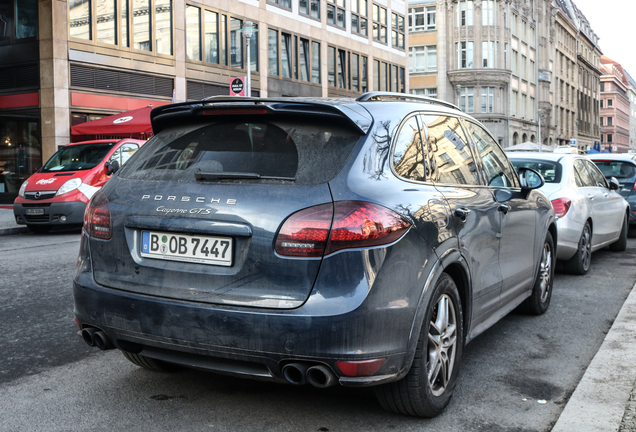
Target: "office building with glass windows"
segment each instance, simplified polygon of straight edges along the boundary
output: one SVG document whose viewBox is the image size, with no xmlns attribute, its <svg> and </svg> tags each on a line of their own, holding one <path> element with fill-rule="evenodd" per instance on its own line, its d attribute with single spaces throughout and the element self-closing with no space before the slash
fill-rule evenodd
<svg viewBox="0 0 636 432">
<path fill-rule="evenodd" d="M 400 0 L 237 0 L 230 1 L 150 0 L 0 0 L 0 180 L 0 202 L 12 202 L 22 182 L 61 146 L 76 139 L 69 134 L 72 125 L 131 109 L 230 94 L 230 79 L 246 76 L 249 57 L 251 95 L 272 97 L 303 96 L 337 96 L 352 97 L 371 90 L 406 92 L 408 87 L 406 21 L 406 3 Z M 243 33 L 247 21 L 253 23 L 253 36 L 248 40 Z"/>
</svg>

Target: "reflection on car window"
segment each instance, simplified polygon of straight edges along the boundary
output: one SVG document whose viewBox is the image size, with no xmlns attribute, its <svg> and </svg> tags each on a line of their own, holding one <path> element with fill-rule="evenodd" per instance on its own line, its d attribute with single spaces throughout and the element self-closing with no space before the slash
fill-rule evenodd
<svg viewBox="0 0 636 432">
<path fill-rule="evenodd" d="M 575 179 L 577 186 L 582 187 L 592 187 L 596 185 L 594 180 L 586 168 L 584 164 L 582 159 L 576 159 L 573 163 L 575 174 L 576 174 Z"/>
<path fill-rule="evenodd" d="M 594 185 L 597 187 L 609 188 L 609 187 L 605 178 L 598 168 L 595 164 L 588 160 L 584 160 L 584 163 L 594 181 Z"/>
<path fill-rule="evenodd" d="M 422 148 L 418 124 L 415 116 L 412 116 L 404 123 L 399 132 L 394 150 L 393 159 L 394 167 L 397 174 L 403 178 L 420 181 L 425 181 Z"/>
<path fill-rule="evenodd" d="M 430 180 L 435 182 L 455 184 L 479 185 L 479 180 L 475 164 L 467 145 L 467 141 L 460 125 L 459 119 L 454 117 L 431 115 L 420 116 L 428 127 L 429 135 L 426 145 L 427 175 L 430 174 Z"/>
<path fill-rule="evenodd" d="M 480 126 L 471 122 L 466 122 L 468 133 L 472 138 L 478 148 L 486 177 L 488 186 L 507 187 L 518 187 L 517 181 L 517 177 L 508 163 L 508 160 L 503 151 L 487 132 Z"/>
</svg>

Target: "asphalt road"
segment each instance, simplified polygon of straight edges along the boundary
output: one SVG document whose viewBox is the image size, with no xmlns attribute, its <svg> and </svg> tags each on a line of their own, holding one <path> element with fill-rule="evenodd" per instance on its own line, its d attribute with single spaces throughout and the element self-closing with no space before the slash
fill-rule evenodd
<svg viewBox="0 0 636 432">
<path fill-rule="evenodd" d="M 594 253 L 590 272 L 584 277 L 557 274 L 550 310 L 540 318 L 511 314 L 468 345 L 465 351 L 456 394 L 444 414 L 432 420 L 415 419 L 387 413 L 378 406 L 371 389 L 357 390 L 335 387 L 323 390 L 236 379 L 199 371 L 182 371 L 172 374 L 161 374 L 144 371 L 127 362 L 118 351 L 103 352 L 86 346 L 77 335 L 72 315 L 71 277 L 79 245 L 78 231 L 43 235 L 26 234 L 0 237 L 0 325 L 0 431 L 104 431 L 123 430 L 146 431 L 418 431 L 549 431 L 599 347 L 636 279 L 636 239 L 629 239 L 627 252 L 615 253 L 604 250 Z"/>
</svg>

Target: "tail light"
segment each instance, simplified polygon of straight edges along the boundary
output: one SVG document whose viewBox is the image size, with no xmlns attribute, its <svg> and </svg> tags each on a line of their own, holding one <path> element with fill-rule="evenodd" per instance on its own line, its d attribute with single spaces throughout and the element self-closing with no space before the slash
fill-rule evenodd
<svg viewBox="0 0 636 432">
<path fill-rule="evenodd" d="M 560 198 L 552 201 L 552 205 L 556 214 L 557 218 L 561 218 L 565 216 L 567 213 L 571 205 L 571 200 L 567 198 Z"/>
<path fill-rule="evenodd" d="M 87 206 L 84 216 L 84 227 L 91 237 L 100 239 L 109 240 L 112 236 L 112 228 L 109 202 L 104 193 L 100 190 L 92 197 Z"/>
<path fill-rule="evenodd" d="M 404 235 L 411 225 L 406 219 L 391 210 L 376 204 L 356 201 L 346 201 L 333 204 L 323 204 L 299 211 L 287 219 L 280 230 L 275 242 L 275 251 L 279 254 L 285 256 L 308 257 L 322 257 L 343 249 L 373 247 L 392 243 Z"/>
<path fill-rule="evenodd" d="M 336 362 L 337 366 L 344 375 L 353 377 L 368 376 L 374 375 L 380 368 L 386 360 L 386 358 L 382 358 L 380 359 L 369 360 L 363 361 L 344 361 Z"/>
</svg>

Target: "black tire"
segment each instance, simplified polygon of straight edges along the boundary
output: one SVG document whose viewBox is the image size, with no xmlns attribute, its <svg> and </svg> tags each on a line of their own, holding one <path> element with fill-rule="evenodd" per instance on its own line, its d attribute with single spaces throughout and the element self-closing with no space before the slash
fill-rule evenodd
<svg viewBox="0 0 636 432">
<path fill-rule="evenodd" d="M 38 234 L 48 233 L 51 229 L 51 227 L 47 225 L 39 225 L 27 224 L 27 228 L 30 232 Z"/>
<path fill-rule="evenodd" d="M 626 250 L 627 246 L 628 222 L 628 218 L 627 213 L 624 217 L 620 235 L 617 241 L 609 245 L 609 250 L 614 251 L 621 252 Z"/>
<path fill-rule="evenodd" d="M 122 351 L 124 357 L 132 363 L 138 366 L 147 370 L 158 372 L 174 372 L 180 369 L 177 365 L 159 360 L 151 358 L 138 354 L 131 353 L 126 351 Z"/>
<path fill-rule="evenodd" d="M 463 316 L 460 297 L 455 283 L 448 274 L 443 273 L 436 284 L 428 304 L 414 359 L 409 371 L 403 379 L 376 387 L 376 397 L 383 408 L 396 413 L 420 417 L 433 417 L 442 413 L 450 401 L 455 387 L 464 345 Z M 440 368 L 432 381 L 428 379 L 431 357 L 438 361 L 435 366 Z M 442 306 L 447 308 L 446 318 L 438 312 Z M 444 327 L 440 335 L 440 327 Z M 441 344 L 435 343 L 436 338 Z"/>
<path fill-rule="evenodd" d="M 563 263 L 563 269 L 568 273 L 576 275 L 585 275 L 589 269 L 591 262 L 591 241 L 593 233 L 588 222 L 586 220 L 578 245 L 578 249 L 573 257 Z"/>
<path fill-rule="evenodd" d="M 531 295 L 520 306 L 521 310 L 527 314 L 540 315 L 546 312 L 549 307 L 553 288 L 555 264 L 556 260 L 554 244 L 551 234 L 548 231 L 545 238 L 540 257 L 539 267 Z"/>
</svg>

